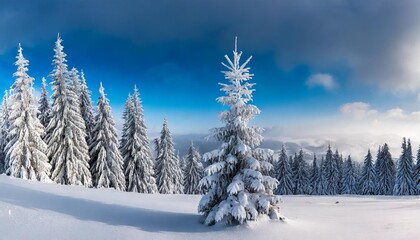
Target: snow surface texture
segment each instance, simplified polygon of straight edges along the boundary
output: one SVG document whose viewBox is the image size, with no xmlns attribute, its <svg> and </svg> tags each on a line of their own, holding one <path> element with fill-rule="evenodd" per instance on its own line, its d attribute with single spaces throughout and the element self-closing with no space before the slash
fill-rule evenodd
<svg viewBox="0 0 420 240">
<path fill-rule="evenodd" d="M 15 179 L 0 174 L 0 239 L 60 239 L 79 240 L 104 239 L 176 239 L 233 239 L 249 240 L 266 239 L 294 240 L 305 239 L 382 239 L 418 239 L 420 235 L 420 196 L 397 197 L 389 196 L 282 196 L 282 213 L 289 218 L 285 222 L 268 220 L 267 216 L 258 222 L 248 222 L 244 225 L 227 227 L 220 225 L 209 227 L 199 223 L 196 208 L 200 195 L 177 195 L 145 194 L 122 192 L 112 189 L 91 189 L 80 186 L 68 186 Z"/>
</svg>

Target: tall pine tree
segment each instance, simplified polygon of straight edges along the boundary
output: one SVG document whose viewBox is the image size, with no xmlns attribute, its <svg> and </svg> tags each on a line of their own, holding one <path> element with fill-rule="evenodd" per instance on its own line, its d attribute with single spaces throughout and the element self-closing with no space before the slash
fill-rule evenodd
<svg viewBox="0 0 420 240">
<path fill-rule="evenodd" d="M 58 35 L 54 50 L 55 53 L 53 61 L 54 68 L 51 74 L 53 95 L 52 96 L 52 117 L 48 126 L 46 139 L 48 146 L 48 154 L 52 167 L 51 179 L 60 184 L 81 185 L 88 186 L 92 186 L 92 181 L 88 163 L 89 159 L 88 147 L 86 141 L 85 124 L 80 113 L 80 107 L 79 98 L 71 88 L 71 84 L 66 62 L 66 55 L 63 51 L 62 40 Z"/>
<path fill-rule="evenodd" d="M 280 201 L 278 196 L 273 195 L 273 191 L 278 185 L 277 179 L 261 174 L 261 163 L 252 156 L 253 149 L 262 142 L 261 128 L 249 126 L 249 121 L 261 112 L 256 106 L 249 104 L 252 98 L 254 84 L 248 82 L 252 77 L 247 66 L 251 58 L 240 64 L 242 52 L 238 52 L 235 40 L 235 45 L 233 61 L 225 54 L 228 64 L 221 63 L 227 68 L 224 74 L 229 83 L 221 83 L 222 90 L 227 95 L 217 98 L 218 102 L 230 108 L 220 113 L 220 119 L 226 125 L 212 130 L 212 136 L 218 141 L 222 142 L 220 148 L 204 155 L 203 159 L 208 165 L 205 171 L 207 175 L 199 182 L 209 190 L 200 200 L 198 211 L 205 216 L 204 224 L 212 225 L 220 221 L 225 220 L 230 223 L 242 223 L 248 220 L 256 220 L 259 214 L 269 214 L 271 218 L 278 219 L 278 214 Z"/>
<path fill-rule="evenodd" d="M 191 143 L 188 152 L 188 153 L 185 159 L 185 165 L 183 169 L 184 171 L 184 193 L 189 194 L 200 194 L 203 192 L 202 191 L 199 187 L 199 182 L 203 176 L 203 168 L 201 162 L 201 157 L 199 153 L 195 148 L 192 142 Z"/>
<path fill-rule="evenodd" d="M 157 150 L 157 157 L 155 161 L 156 166 L 155 167 L 157 185 L 159 193 L 166 194 L 175 194 L 183 192 L 182 185 L 182 173 L 180 163 L 178 158 L 175 154 L 175 152 L 171 134 L 168 127 L 167 121 L 165 118 L 163 126 L 160 137 L 158 141 Z"/>
<path fill-rule="evenodd" d="M 365 195 L 373 195 L 376 193 L 375 184 L 375 173 L 374 166 L 371 153 L 368 149 L 368 153 L 365 158 L 363 166 L 359 184 L 359 188 L 360 194 Z"/>
<path fill-rule="evenodd" d="M 11 122 L 8 136 L 10 140 L 6 146 L 7 158 L 6 174 L 16 177 L 26 179 L 30 179 L 42 181 L 50 181 L 49 176 L 51 168 L 46 154 L 47 146 L 41 137 L 44 135 L 44 128 L 37 117 L 37 101 L 33 94 L 33 78 L 27 74 L 29 61 L 23 57 L 22 49 L 19 44 L 19 47 L 16 64 L 18 70 L 14 73 L 15 81 L 12 87 L 12 94 L 10 98 L 11 109 L 9 118 L 10 124 Z"/>
<path fill-rule="evenodd" d="M 416 180 L 417 190 L 417 194 L 419 194 L 420 196 L 420 147 L 417 152 L 416 165 L 415 164 L 414 177 L 415 182 Z"/>
<path fill-rule="evenodd" d="M 124 171 L 127 187 L 127 191 L 143 193 L 156 193 L 157 191 L 156 181 L 154 175 L 153 162 L 149 142 L 147 135 L 147 129 L 145 125 L 142 105 L 137 87 L 134 87 L 134 92 L 133 97 L 129 96 L 126 103 L 123 117 L 125 121 L 124 123 L 122 135 L 120 142 L 120 149 L 123 157 L 124 165 Z"/>
<path fill-rule="evenodd" d="M 293 187 L 294 185 L 292 177 L 292 172 L 284 146 L 283 146 L 277 162 L 275 164 L 275 176 L 279 183 L 275 191 L 275 194 L 280 195 L 289 195 L 293 194 Z"/>
<path fill-rule="evenodd" d="M 0 131 L 0 174 L 5 172 L 6 168 L 6 146 L 9 141 L 9 137 L 10 123 L 9 118 L 10 114 L 9 91 L 5 90 L 2 103 L 1 115 L 0 124 L 1 122 Z"/>
<path fill-rule="evenodd" d="M 293 170 L 295 178 L 294 179 L 294 191 L 293 189 L 294 194 L 307 194 L 309 191 L 309 184 L 308 171 L 307 173 L 308 167 L 303 157 L 303 150 L 301 149 L 294 162 Z"/>
<path fill-rule="evenodd" d="M 38 117 L 41 123 L 44 127 L 45 128 L 47 128 L 49 122 L 51 117 L 51 109 L 49 101 L 46 79 L 43 76 L 42 81 L 42 86 L 41 95 L 38 104 L 39 104 L 38 111 Z"/>
<path fill-rule="evenodd" d="M 352 161 L 350 155 L 349 155 L 347 159 L 343 164 L 342 186 L 342 194 L 357 194 L 357 175 Z"/>
<path fill-rule="evenodd" d="M 402 153 L 398 162 L 397 161 L 396 176 L 393 195 L 416 195 L 416 188 L 414 179 L 413 164 L 413 159 L 410 138 L 407 143 L 404 137 L 402 145 Z"/>
<path fill-rule="evenodd" d="M 83 70 L 82 70 L 80 74 L 80 81 L 78 87 L 80 93 L 79 97 L 80 103 L 80 109 L 81 115 L 84 121 L 86 130 L 86 141 L 89 147 L 90 143 L 91 145 L 93 134 L 94 122 L 93 111 L 93 107 L 91 97 L 91 93 L 88 88 Z"/>
<path fill-rule="evenodd" d="M 325 194 L 330 195 L 335 195 L 339 193 L 339 183 L 340 179 L 339 158 L 338 151 L 333 155 L 330 145 L 329 144 L 328 149 L 325 157 L 323 169 L 325 176 L 325 182 L 324 180 L 325 188 Z"/>
<path fill-rule="evenodd" d="M 93 184 L 96 187 L 114 188 L 118 190 L 125 190 L 126 187 L 125 182 L 125 178 L 122 167 L 123 163 L 121 155 L 118 146 L 118 139 L 114 121 L 108 99 L 106 97 L 101 82 L 99 90 L 99 94 L 100 94 L 97 107 L 95 119 L 95 126 L 93 130 L 92 143 L 90 147 L 90 155 L 92 156 L 90 169 L 91 169 Z"/>
<path fill-rule="evenodd" d="M 375 166 L 376 170 L 376 190 L 377 194 L 382 195 L 393 195 L 393 188 L 395 184 L 395 167 L 388 145 L 385 143 L 383 147 L 380 149 L 380 153 L 378 154 L 378 158 L 377 162 Z"/>
<path fill-rule="evenodd" d="M 316 155 L 314 153 L 314 157 L 310 172 L 309 184 L 310 184 L 309 194 L 314 195 L 319 195 L 320 193 L 320 181 L 321 179 L 320 174 L 320 170 L 318 166 Z"/>
</svg>

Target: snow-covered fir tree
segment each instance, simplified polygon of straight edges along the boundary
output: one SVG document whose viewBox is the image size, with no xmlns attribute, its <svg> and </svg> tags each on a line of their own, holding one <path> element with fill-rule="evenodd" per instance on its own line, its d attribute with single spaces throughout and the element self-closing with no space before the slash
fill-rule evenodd
<svg viewBox="0 0 420 240">
<path fill-rule="evenodd" d="M 320 194 L 320 181 L 321 179 L 320 174 L 320 170 L 318 166 L 316 155 L 314 154 L 313 162 L 311 168 L 310 172 L 309 185 L 310 185 L 309 194 L 313 195 L 317 195 Z"/>
<path fill-rule="evenodd" d="M 327 169 L 324 156 L 323 158 L 322 156 L 319 169 L 319 178 L 318 191 L 318 195 L 327 195 L 326 186 L 327 188 L 327 182 L 326 178 L 327 174 L 326 169 Z"/>
<path fill-rule="evenodd" d="M 337 171 L 333 173 L 337 175 L 336 176 L 338 180 L 337 185 L 333 186 L 337 189 L 337 194 L 339 194 L 341 193 L 342 185 L 342 174 L 343 168 L 342 170 L 343 164 L 343 157 L 339 153 L 337 149 L 333 157 L 336 163 L 336 165 Z"/>
<path fill-rule="evenodd" d="M 416 188 L 414 179 L 413 164 L 413 158 L 410 139 L 406 142 L 406 140 L 404 137 L 402 145 L 402 153 L 397 163 L 394 190 L 393 195 L 416 195 Z"/>
<path fill-rule="evenodd" d="M 79 73 L 77 69 L 73 67 L 70 72 L 69 75 L 69 76 L 71 80 L 71 88 L 74 92 L 76 95 L 76 96 L 80 97 L 81 95 L 81 86 L 79 77 Z M 80 101 L 79 102 L 80 104 Z"/>
<path fill-rule="evenodd" d="M 5 172 L 6 168 L 6 151 L 5 147 L 9 141 L 9 134 L 10 124 L 9 120 L 10 112 L 9 95 L 9 91 L 5 90 L 2 102 L 1 114 L 0 123 L 1 124 L 0 129 L 0 174 Z"/>
<path fill-rule="evenodd" d="M 339 173 L 340 171 L 338 163 L 339 161 L 339 156 L 337 151 L 336 150 L 336 154 L 333 155 L 331 148 L 329 144 L 328 149 L 325 157 L 323 169 L 325 176 L 325 182 L 324 180 L 325 188 L 325 194 L 330 195 L 335 195 L 339 193 L 339 187 L 340 175 Z"/>
<path fill-rule="evenodd" d="M 182 172 L 178 157 L 175 154 L 175 152 L 172 137 L 168 127 L 167 121 L 168 120 L 164 119 L 163 127 L 161 133 L 157 146 L 157 157 L 155 161 L 155 166 L 156 180 L 159 193 L 166 194 L 175 194 L 183 192 L 182 181 L 183 179 Z"/>
<path fill-rule="evenodd" d="M 349 155 L 347 159 L 343 164 L 342 186 L 342 194 L 356 194 L 358 193 L 357 184 L 357 175 L 352 161 L 350 155 Z"/>
<path fill-rule="evenodd" d="M 62 40 L 58 35 L 54 50 L 55 53 L 53 61 L 54 68 L 50 76 L 52 79 L 52 116 L 47 128 L 47 134 L 46 139 L 48 146 L 48 154 L 52 167 L 51 179 L 60 184 L 65 184 L 91 186 L 92 184 L 91 174 L 89 170 L 89 156 L 88 147 L 86 141 L 85 124 L 80 112 L 80 105 L 79 98 L 72 90 L 65 57 L 67 56 L 63 51 Z"/>
<path fill-rule="evenodd" d="M 203 192 L 202 191 L 199 187 L 199 182 L 203 176 L 203 168 L 201 162 L 201 157 L 199 153 L 195 148 L 192 142 L 191 143 L 188 152 L 187 156 L 185 158 L 184 169 L 183 167 L 184 173 L 184 193 L 189 194 L 200 194 Z"/>
<path fill-rule="evenodd" d="M 47 88 L 47 83 L 45 78 L 43 76 L 42 81 L 42 85 L 41 94 L 40 98 L 38 102 L 39 105 L 38 110 L 38 115 L 37 115 L 41 123 L 44 127 L 45 128 L 47 127 L 51 117 L 51 110 L 48 93 Z"/>
<path fill-rule="evenodd" d="M 255 149 L 254 149 L 252 154 L 254 158 L 260 161 L 261 167 L 261 172 L 263 175 L 267 175 L 272 177 L 275 178 L 274 169 L 274 151 L 270 149 L 266 148 L 257 148 Z"/>
<path fill-rule="evenodd" d="M 80 103 L 80 109 L 81 115 L 84 121 L 86 130 L 86 141 L 89 147 L 90 143 L 91 145 L 92 139 L 94 125 L 93 108 L 91 97 L 91 93 L 89 89 L 88 88 L 83 70 L 82 70 L 80 74 L 80 82 L 78 88 L 80 93 L 79 97 Z"/>
<path fill-rule="evenodd" d="M 144 120 L 143 110 L 139 94 L 137 87 L 134 87 L 134 92 L 133 96 L 129 96 L 125 105 L 124 114 L 123 113 L 124 122 L 122 136 L 120 142 L 120 150 L 122 154 L 124 163 L 124 173 L 127 187 L 127 191 L 143 193 L 156 193 L 157 191 L 156 181 L 154 175 L 153 162 L 149 142 L 147 135 L 147 129 Z"/>
<path fill-rule="evenodd" d="M 292 169 L 293 170 L 294 178 L 294 184 L 293 193 L 296 194 L 308 194 L 309 190 L 309 184 L 308 167 L 303 157 L 303 150 L 301 149 L 294 162 L 294 165 Z"/>
<path fill-rule="evenodd" d="M 419 194 L 420 196 L 420 147 L 417 152 L 416 162 L 414 172 L 414 180 L 416 181 L 417 187 L 417 194 Z"/>
<path fill-rule="evenodd" d="M 118 139 L 114 121 L 108 99 L 106 98 L 103 87 L 101 82 L 99 92 L 100 96 L 98 101 L 95 119 L 95 126 L 93 130 L 92 143 L 90 147 L 91 163 L 90 167 L 92 175 L 93 186 L 99 188 L 103 187 L 108 188 L 114 188 L 118 190 L 125 190 L 126 186 L 125 181 L 125 177 L 123 171 L 123 164 L 122 157 L 118 148 Z"/>
<path fill-rule="evenodd" d="M 249 121 L 261 112 L 257 107 L 249 103 L 252 99 L 253 88 L 254 84 L 249 82 L 253 75 L 249 73 L 247 65 L 251 59 L 251 57 L 241 64 L 240 59 L 243 52 L 238 52 L 236 42 L 232 60 L 226 55 L 227 64 L 222 63 L 228 70 L 223 72 L 228 83 L 220 83 L 222 90 L 227 96 L 218 97 L 217 101 L 230 108 L 220 113 L 220 119 L 225 125 L 221 127 L 212 129 L 212 137 L 221 142 L 221 146 L 217 149 L 204 155 L 203 159 L 207 164 L 205 171 L 206 175 L 199 184 L 209 190 L 201 199 L 197 210 L 205 216 L 204 224 L 211 225 L 223 220 L 229 223 L 242 223 L 249 220 L 256 220 L 260 214 L 267 214 L 273 219 L 279 219 L 279 206 L 280 200 L 278 196 L 273 195 L 273 190 L 277 187 L 278 181 L 272 177 L 261 175 L 261 162 L 252 157 L 253 149 L 259 145 L 263 139 L 261 135 L 262 129 L 248 125 Z"/>
<path fill-rule="evenodd" d="M 293 189 L 294 183 L 293 183 L 291 166 L 290 166 L 286 152 L 285 147 L 283 146 L 279 156 L 278 160 L 275 164 L 275 176 L 279 183 L 275 191 L 275 194 L 280 195 L 289 195 L 293 194 Z"/>
<path fill-rule="evenodd" d="M 6 174 L 19 178 L 43 181 L 50 181 L 49 176 L 51 168 L 46 154 L 47 146 L 41 137 L 44 135 L 44 128 L 37 117 L 37 101 L 33 94 L 33 78 L 27 74 L 29 61 L 24 58 L 20 44 L 19 46 L 16 64 L 18 70 L 12 75 L 16 78 L 12 86 L 12 94 L 10 97 L 10 114 L 9 118 L 10 126 L 8 135 L 9 141 L 6 146 Z"/>
<path fill-rule="evenodd" d="M 382 148 L 381 148 L 375 165 L 376 173 L 376 193 L 380 195 L 393 195 L 393 190 L 395 183 L 395 165 L 392 159 L 391 153 L 389 152 L 389 148 L 386 142 Z"/>
<path fill-rule="evenodd" d="M 375 186 L 376 185 L 375 180 L 375 173 L 373 161 L 372 156 L 370 150 L 368 150 L 368 153 L 365 158 L 359 182 L 359 193 L 363 195 L 374 195 L 376 191 Z"/>
</svg>

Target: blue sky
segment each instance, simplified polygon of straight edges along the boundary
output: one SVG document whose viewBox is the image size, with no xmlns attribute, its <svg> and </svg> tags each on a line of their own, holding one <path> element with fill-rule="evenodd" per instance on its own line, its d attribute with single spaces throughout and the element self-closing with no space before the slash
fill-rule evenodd
<svg viewBox="0 0 420 240">
<path fill-rule="evenodd" d="M 253 122 L 267 129 L 266 137 L 308 144 L 335 142 L 339 148 L 344 135 L 369 133 L 372 140 L 359 141 L 361 146 L 379 144 L 384 140 L 395 143 L 397 150 L 402 134 L 413 138 L 420 137 L 411 127 L 417 121 L 418 101 L 420 82 L 420 5 L 417 1 L 354 1 L 335 0 L 309 1 L 250 1 L 246 0 L 220 1 L 166 0 L 148 1 L 74 0 L 54 1 L 50 0 L 26 1 L 1 1 L 0 9 L 0 88 L 8 88 L 13 81 L 14 63 L 18 42 L 22 43 L 25 57 L 30 61 L 30 74 L 36 78 L 36 87 L 40 86 L 40 77 L 48 75 L 52 68 L 53 47 L 58 31 L 62 37 L 69 66 L 84 70 L 94 101 L 98 98 L 97 89 L 102 80 L 117 119 L 120 115 L 125 99 L 135 83 L 139 87 L 145 110 L 146 121 L 152 134 L 159 131 L 164 117 L 168 118 L 172 131 L 176 134 L 207 133 L 208 129 L 218 124 L 217 115 L 223 108 L 214 100 L 221 94 L 217 83 L 225 81 L 221 72 L 224 54 L 231 54 L 235 36 L 239 37 L 239 48 L 245 56 L 254 55 L 250 65 L 256 84 L 254 102 L 263 112 Z M 382 134 L 393 137 L 384 138 Z"/>
</svg>

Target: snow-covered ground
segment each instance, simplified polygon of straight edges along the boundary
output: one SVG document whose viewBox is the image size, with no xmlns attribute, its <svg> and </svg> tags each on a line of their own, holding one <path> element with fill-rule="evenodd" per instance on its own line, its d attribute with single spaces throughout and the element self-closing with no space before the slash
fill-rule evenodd
<svg viewBox="0 0 420 240">
<path fill-rule="evenodd" d="M 107 189 L 89 189 L 84 187 L 66 186 L 13 179 L 0 174 L 0 239 L 69 239 L 73 240 L 96 239 L 205 239 L 219 240 L 226 239 L 294 239 L 374 239 L 378 240 L 389 239 L 420 240 L 420 197 L 393 197 L 313 196 L 283 196 L 282 212 L 287 218 L 287 223 L 275 222 L 265 219 L 258 222 L 232 227 L 218 226 L 208 227 L 198 223 L 199 217 L 196 212 L 199 196 L 179 195 L 151 195 L 123 192 Z"/>
</svg>

